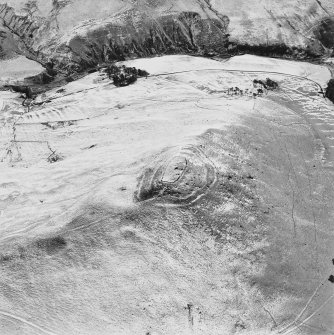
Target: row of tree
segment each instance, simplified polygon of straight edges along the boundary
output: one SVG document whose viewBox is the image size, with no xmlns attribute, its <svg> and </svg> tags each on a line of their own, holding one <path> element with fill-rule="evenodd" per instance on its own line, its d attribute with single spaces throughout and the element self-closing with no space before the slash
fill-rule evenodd
<svg viewBox="0 0 334 335">
<path fill-rule="evenodd" d="M 109 79 L 113 80 L 114 85 L 119 87 L 123 86 L 127 86 L 133 83 L 138 80 L 136 79 L 139 77 L 146 77 L 150 74 L 147 71 L 135 68 L 135 67 L 118 66 L 112 64 L 112 65 L 108 66 L 104 71 L 107 75 Z"/>
<path fill-rule="evenodd" d="M 330 81 L 328 83 L 325 95 L 325 97 L 332 101 L 334 104 L 334 79 L 330 79 Z"/>
<path fill-rule="evenodd" d="M 230 55 L 241 54 L 252 54 L 261 56 L 272 57 L 278 57 L 298 59 L 318 59 L 321 55 L 321 50 L 317 50 L 317 48 L 311 45 L 305 49 L 294 46 L 290 47 L 283 43 L 269 44 L 265 44 L 251 45 L 246 43 L 244 44 L 239 44 L 231 42 L 229 45 L 228 50 Z"/>
<path fill-rule="evenodd" d="M 266 78 L 266 81 L 258 80 L 259 79 L 254 79 L 253 82 L 255 85 L 258 84 L 262 86 L 263 86 L 264 89 L 269 90 L 273 90 L 278 88 L 278 83 L 274 81 L 269 78 Z"/>
</svg>

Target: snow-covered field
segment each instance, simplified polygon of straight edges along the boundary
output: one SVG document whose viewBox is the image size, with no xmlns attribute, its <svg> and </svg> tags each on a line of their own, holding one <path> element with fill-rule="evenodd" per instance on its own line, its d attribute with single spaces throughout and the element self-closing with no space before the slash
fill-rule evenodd
<svg viewBox="0 0 334 335">
<path fill-rule="evenodd" d="M 282 61 L 250 56 L 240 56 L 223 62 L 188 56 L 165 56 L 156 58 L 131 60 L 124 64 L 147 70 L 151 75 L 127 87 L 117 88 L 99 72 L 39 96 L 38 100 L 53 100 L 29 111 L 22 106 L 17 94 L 0 91 L 0 267 L 0 324 L 5 334 L 275 334 L 316 334 L 325 334 L 331 326 L 331 285 L 327 278 L 332 268 L 332 199 L 334 136 L 334 107 L 318 93 L 320 87 L 310 79 L 322 85 L 331 76 L 326 68 L 306 63 Z M 227 89 L 237 86 L 251 91 L 253 79 L 264 79 L 268 77 L 278 82 L 280 89 L 255 98 L 251 94 L 229 95 Z M 56 162 L 49 163 L 50 157 L 57 157 Z"/>
<path fill-rule="evenodd" d="M 233 57 L 221 63 L 213 61 L 209 59 L 204 59 L 200 58 L 200 61 L 194 62 L 194 60 L 188 56 L 174 56 L 162 57 L 163 60 L 159 62 L 156 58 L 154 62 L 148 62 L 147 59 L 139 59 L 131 61 L 133 66 L 146 68 L 151 74 L 163 73 L 168 65 L 168 72 L 190 71 L 208 69 L 220 69 L 242 71 L 266 72 L 286 74 L 288 75 L 304 77 L 318 82 L 324 88 L 331 77 L 331 74 L 327 67 L 313 64 L 306 62 L 300 62 L 249 55 L 242 55 Z"/>
<path fill-rule="evenodd" d="M 6 228 L 0 238 L 5 239 L 16 231 L 35 226 L 36 221 L 41 222 L 50 227 L 47 218 L 53 213 L 52 220 L 56 229 L 61 225 L 66 224 L 64 206 L 68 207 L 68 216 L 73 215 L 73 204 L 80 203 L 79 199 L 94 196 L 88 192 L 94 187 L 115 182 L 115 187 L 103 186 L 110 195 L 104 199 L 114 205 L 132 205 L 132 194 L 136 191 L 138 172 L 156 155 L 166 148 L 181 148 L 196 142 L 196 136 L 211 128 L 222 128 L 236 122 L 239 115 L 249 113 L 254 103 L 248 96 L 243 99 L 221 99 L 221 94 L 213 96 L 206 92 L 205 88 L 223 88 L 216 73 L 209 75 L 204 71 L 198 73 L 186 74 L 176 77 L 155 77 L 139 80 L 137 84 L 123 88 L 115 88 L 109 81 L 105 80 L 98 84 L 100 78 L 99 74 L 92 74 L 83 79 L 65 86 L 65 93 L 59 94 L 55 90 L 46 94 L 44 99 L 56 98 L 53 102 L 28 113 L 19 105 L 13 110 L 8 109 L 2 116 L 3 122 L 8 123 L 2 129 L 2 148 L 1 155 L 4 160 L 1 178 L 3 182 L 12 185 L 3 191 L 9 197 L 18 186 L 21 196 L 13 203 L 13 207 L 6 205 L 2 219 L 2 229 Z M 168 72 L 173 72 L 178 61 L 172 56 L 159 58 L 133 61 L 133 65 L 152 71 L 152 66 Z M 179 63 L 193 63 L 191 67 L 199 69 L 211 64 L 221 67 L 220 63 L 201 59 L 180 56 Z M 60 154 L 65 157 L 64 161 L 51 165 L 45 160 L 51 153 L 47 143 Z M 21 141 L 19 153 L 14 146 L 11 150 L 12 157 L 6 153 L 13 136 L 12 122 L 16 124 L 16 138 Z M 54 130 L 50 130 L 44 123 L 61 122 L 65 121 L 74 122 L 71 126 L 59 126 Z M 55 192 L 59 185 L 53 181 L 63 174 L 63 192 Z M 126 179 L 126 191 L 119 191 L 121 180 Z M 19 209 L 20 213 L 15 225 L 12 221 L 13 214 Z M 26 196 L 37 189 L 41 198 Z M 7 107 L 12 99 L 11 95 L 1 103 Z M 7 164 L 13 159 L 16 168 L 9 169 Z M 26 206 L 23 207 L 19 199 L 25 199 Z M 37 224 L 37 234 L 42 227 Z M 59 200 L 63 206 L 56 206 Z M 131 173 L 126 171 L 131 165 Z M 91 174 L 96 169 L 100 172 Z M 92 149 L 84 149 L 95 145 Z M 40 199 L 44 205 L 40 207 Z"/>
<path fill-rule="evenodd" d="M 14 83 L 17 81 L 22 80 L 26 77 L 36 75 L 40 73 L 45 69 L 39 64 L 20 55 L 19 57 L 12 59 L 0 61 L 0 85 L 7 83 Z"/>
<path fill-rule="evenodd" d="M 327 67 L 309 63 L 307 62 L 301 62 L 271 58 L 249 55 L 243 55 L 234 57 L 225 62 L 225 69 L 230 70 L 260 71 L 269 72 L 276 72 L 296 76 L 304 77 L 314 81 L 318 83 L 325 88 L 328 82 L 331 77 L 331 74 Z"/>
</svg>

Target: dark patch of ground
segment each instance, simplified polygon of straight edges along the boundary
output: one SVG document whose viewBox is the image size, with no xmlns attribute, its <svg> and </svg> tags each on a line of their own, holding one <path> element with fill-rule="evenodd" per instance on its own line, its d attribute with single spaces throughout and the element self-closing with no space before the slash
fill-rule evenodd
<svg viewBox="0 0 334 335">
<path fill-rule="evenodd" d="M 334 47 L 334 18 L 328 18 L 324 20 L 323 20 L 316 30 L 316 35 L 324 46 L 330 49 Z"/>
<path fill-rule="evenodd" d="M 53 254 L 58 252 L 66 248 L 67 244 L 67 243 L 64 237 L 58 236 L 54 236 L 56 237 L 52 237 L 40 239 L 36 241 L 36 245 L 38 249 L 44 251 L 48 254 Z"/>
</svg>

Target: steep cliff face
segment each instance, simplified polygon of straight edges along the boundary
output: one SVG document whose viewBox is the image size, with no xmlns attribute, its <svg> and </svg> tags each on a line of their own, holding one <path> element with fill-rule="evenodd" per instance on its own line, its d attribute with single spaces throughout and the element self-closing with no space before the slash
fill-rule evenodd
<svg viewBox="0 0 334 335">
<path fill-rule="evenodd" d="M 94 66 L 98 64 L 114 60 L 123 60 L 130 57 L 145 57 L 158 54 L 187 53 L 202 53 L 217 52 L 222 53 L 226 52 L 228 41 L 227 28 L 229 19 L 221 20 L 215 18 L 209 19 L 203 19 L 197 12 L 182 12 L 174 15 L 163 15 L 153 20 L 147 17 L 143 17 L 142 21 L 136 24 L 131 19 L 131 15 L 128 16 L 121 25 L 113 23 L 101 24 L 96 24 L 86 30 L 84 34 L 80 34 L 74 33 L 67 42 L 62 44 L 61 47 L 56 49 L 55 55 L 61 63 L 65 53 L 70 56 L 71 63 L 79 67 Z"/>
<path fill-rule="evenodd" d="M 33 47 L 35 33 L 40 27 L 35 19 L 29 17 L 16 14 L 14 9 L 6 4 L 0 4 L 0 45 L 2 53 L 2 58 L 15 52 L 18 53 L 23 54 L 30 58 L 37 60 L 38 58 L 37 51 Z"/>
<path fill-rule="evenodd" d="M 3 4 L 0 8 L 0 24 L 4 26 L 2 36 L 2 49 L 4 54 L 14 50 L 18 53 L 25 54 L 42 62 L 49 58 L 54 59 L 61 68 L 66 64 L 71 69 L 79 69 L 106 61 L 159 54 L 178 53 L 222 54 L 248 51 L 253 52 L 253 47 L 260 46 L 259 52 L 264 48 L 275 46 L 269 53 L 279 53 L 292 57 L 303 54 L 299 51 L 307 50 L 308 54 L 317 55 L 332 54 L 334 45 L 334 25 L 331 16 L 334 12 L 334 5 L 331 1 L 297 0 L 283 2 L 275 0 L 263 1 L 223 0 L 191 0 L 186 2 L 179 0 L 140 0 L 114 1 L 100 0 L 97 7 L 96 2 L 89 0 L 37 0 L 32 11 L 25 1 L 8 0 L 13 9 Z M 298 50 L 290 51 L 293 46 Z"/>
</svg>

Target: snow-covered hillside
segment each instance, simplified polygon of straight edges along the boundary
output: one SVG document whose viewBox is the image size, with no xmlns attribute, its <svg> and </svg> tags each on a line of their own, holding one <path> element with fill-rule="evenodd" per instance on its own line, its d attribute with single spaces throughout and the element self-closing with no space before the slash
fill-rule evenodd
<svg viewBox="0 0 334 335">
<path fill-rule="evenodd" d="M 164 56 L 154 58 L 130 60 L 123 64 L 147 70 L 151 75 L 127 87 L 115 87 L 103 73 L 97 72 L 38 96 L 36 102 L 46 102 L 29 108 L 22 106 L 18 93 L 0 92 L 0 318 L 1 334 L 81 334 L 255 334 L 324 334 L 332 328 L 332 284 L 328 279 L 333 267 L 332 222 L 334 143 L 334 108 L 319 92 L 318 79 L 326 79 L 330 74 L 326 68 L 309 64 L 243 56 L 223 62 L 188 56 Z M 255 95 L 254 79 L 264 80 L 268 77 L 278 83 L 279 89 Z"/>
</svg>

